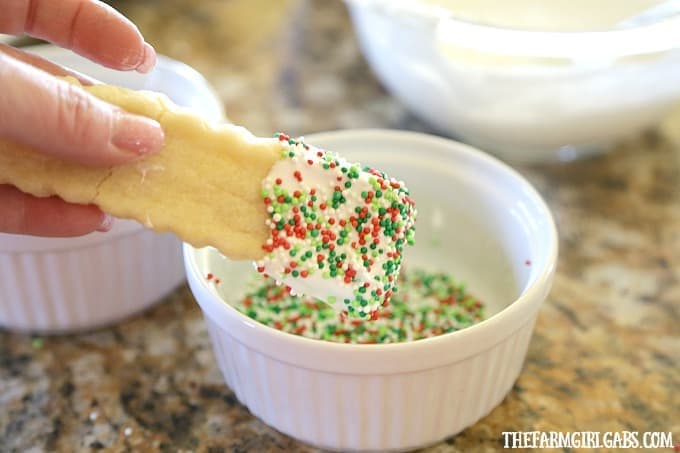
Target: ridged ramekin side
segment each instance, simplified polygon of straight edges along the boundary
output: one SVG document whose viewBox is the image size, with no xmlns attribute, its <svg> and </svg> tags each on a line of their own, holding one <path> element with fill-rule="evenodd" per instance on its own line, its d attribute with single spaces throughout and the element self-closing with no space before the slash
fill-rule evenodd
<svg viewBox="0 0 680 453">
<path fill-rule="evenodd" d="M 147 308 L 164 296 L 183 281 L 184 277 L 180 243 L 173 235 L 141 231 L 91 246 L 46 252 L 0 253 L 0 326 L 12 330 L 41 333 L 63 333 L 90 329 L 110 324 Z"/>
<path fill-rule="evenodd" d="M 210 319 L 206 319 L 219 367 L 236 396 L 252 413 L 277 430 L 308 443 L 333 450 L 400 450 L 424 446 L 454 435 L 486 415 L 505 397 L 520 373 L 534 326 L 534 317 L 493 347 L 466 359 L 443 367 L 406 373 L 363 375 L 331 373 L 296 366 L 277 360 L 238 341 Z"/>
</svg>

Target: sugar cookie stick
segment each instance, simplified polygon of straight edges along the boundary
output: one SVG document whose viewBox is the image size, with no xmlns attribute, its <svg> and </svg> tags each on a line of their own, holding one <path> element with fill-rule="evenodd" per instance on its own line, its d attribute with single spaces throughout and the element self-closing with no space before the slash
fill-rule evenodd
<svg viewBox="0 0 680 453">
<path fill-rule="evenodd" d="M 298 292 L 322 299 L 350 316 L 376 319 L 378 307 L 388 303 L 395 287 L 405 245 L 413 243 L 416 209 L 404 184 L 375 169 L 346 161 L 338 156 L 282 134 L 270 139 L 257 138 L 241 127 L 213 125 L 175 106 L 162 95 L 103 85 L 83 87 L 96 96 L 128 111 L 158 120 L 165 133 L 165 143 L 161 152 L 131 164 L 99 169 L 63 161 L 5 141 L 0 141 L 0 183 L 9 183 L 28 193 L 38 196 L 58 195 L 68 202 L 94 204 L 114 216 L 135 219 L 158 231 L 171 231 L 194 246 L 214 246 L 231 259 L 248 259 L 256 261 L 257 270 L 276 279 Z"/>
</svg>

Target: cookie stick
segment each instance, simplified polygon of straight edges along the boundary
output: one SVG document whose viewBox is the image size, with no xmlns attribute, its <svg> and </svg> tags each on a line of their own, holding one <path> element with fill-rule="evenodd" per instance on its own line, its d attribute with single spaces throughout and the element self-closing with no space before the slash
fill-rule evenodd
<svg viewBox="0 0 680 453">
<path fill-rule="evenodd" d="M 330 302 L 337 310 L 359 317 L 375 317 L 379 306 L 388 302 L 395 285 L 404 245 L 412 241 L 416 211 L 404 185 L 376 170 L 362 167 L 282 134 L 273 139 L 256 138 L 245 129 L 230 125 L 214 126 L 173 105 L 162 95 L 103 85 L 84 88 L 104 100 L 128 110 L 158 120 L 165 132 L 166 140 L 162 153 L 134 163 L 105 169 L 95 169 L 58 160 L 6 142 L 0 142 L 0 183 L 9 183 L 28 193 L 39 196 L 57 195 L 70 202 L 95 204 L 115 216 L 135 219 L 158 231 L 172 231 L 195 246 L 213 245 L 229 258 L 257 260 L 257 268 L 298 291 Z"/>
<path fill-rule="evenodd" d="M 280 158 L 280 147 L 276 139 L 258 139 L 245 129 L 230 125 L 212 125 L 171 103 L 165 96 L 150 92 L 139 92 L 108 85 L 82 87 L 97 97 L 131 112 L 158 120 L 165 132 L 166 138 L 163 152 L 134 163 L 107 168 L 91 168 L 53 158 L 24 147 L 0 140 L 0 183 L 12 184 L 24 192 L 39 196 L 57 195 L 69 202 L 96 205 L 106 212 L 118 217 L 134 219 L 157 231 L 171 231 L 197 247 L 212 245 L 232 259 L 260 259 L 264 253 L 261 245 L 267 240 L 266 209 L 260 196 L 261 183 L 274 163 Z"/>
</svg>

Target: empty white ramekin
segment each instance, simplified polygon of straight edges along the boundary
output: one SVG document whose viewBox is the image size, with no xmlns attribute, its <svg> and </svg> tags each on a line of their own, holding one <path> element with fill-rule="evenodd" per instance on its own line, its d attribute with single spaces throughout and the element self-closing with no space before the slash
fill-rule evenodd
<svg viewBox="0 0 680 453">
<path fill-rule="evenodd" d="M 180 242 L 174 235 L 154 233 L 131 221 L 118 219 L 109 233 L 93 233 L 79 238 L 47 238 L 0 234 L 0 328 L 37 333 L 62 333 L 95 328 L 112 323 L 145 309 L 169 293 L 184 280 Z M 28 50 L 106 83 L 164 92 L 178 104 L 191 108 L 205 116 L 217 120 L 224 118 L 221 103 L 203 77 L 190 67 L 165 57 L 159 57 L 157 67 L 147 75 L 127 72 L 123 73 L 101 67 L 68 51 L 52 46 L 37 46 Z"/>
<path fill-rule="evenodd" d="M 347 157 L 371 165 L 407 182 L 419 210 L 415 246 L 406 252 L 405 266 L 425 266 L 448 271 L 488 304 L 488 319 L 461 331 L 419 341 L 387 345 L 349 345 L 309 339 L 284 333 L 255 322 L 227 304 L 242 294 L 247 273 L 253 272 L 251 263 L 228 261 L 211 248 L 197 249 L 184 245 L 185 264 L 190 287 L 203 310 L 219 366 L 229 386 L 254 415 L 278 430 L 307 443 L 335 450 L 401 450 L 424 446 L 454 435 L 490 412 L 504 398 L 521 371 L 537 313 L 550 288 L 557 258 L 557 234 L 550 212 L 539 195 L 520 175 L 499 161 L 469 147 L 452 141 L 409 132 L 371 130 L 328 133 L 306 137 L 307 142 L 340 152 Z M 208 271 L 222 280 L 219 286 L 205 280 Z"/>
</svg>

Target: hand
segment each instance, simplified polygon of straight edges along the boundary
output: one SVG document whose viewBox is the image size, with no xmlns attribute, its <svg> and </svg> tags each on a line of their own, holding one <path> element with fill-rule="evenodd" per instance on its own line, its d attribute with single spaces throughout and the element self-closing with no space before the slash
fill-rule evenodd
<svg viewBox="0 0 680 453">
<path fill-rule="evenodd" d="M 43 59 L 7 46 L 0 46 L 0 138 L 30 147 L 46 154 L 88 165 L 107 166 L 125 163 L 160 150 L 164 137 L 159 124 L 151 119 L 127 113 L 92 96 L 81 89 L 51 75 L 75 75 L 84 85 L 93 81 Z M 0 33 L 18 34 L 25 33 L 70 49 L 105 66 L 120 70 L 150 71 L 155 64 L 156 56 L 153 47 L 146 43 L 136 27 L 129 21 L 110 7 L 96 0 L 0 0 Z M 106 231 L 111 228 L 113 219 L 94 206 L 68 204 L 57 197 L 37 198 L 23 193 L 11 186 L 0 185 L 0 232 L 46 236 L 76 236 L 95 231 Z"/>
</svg>

